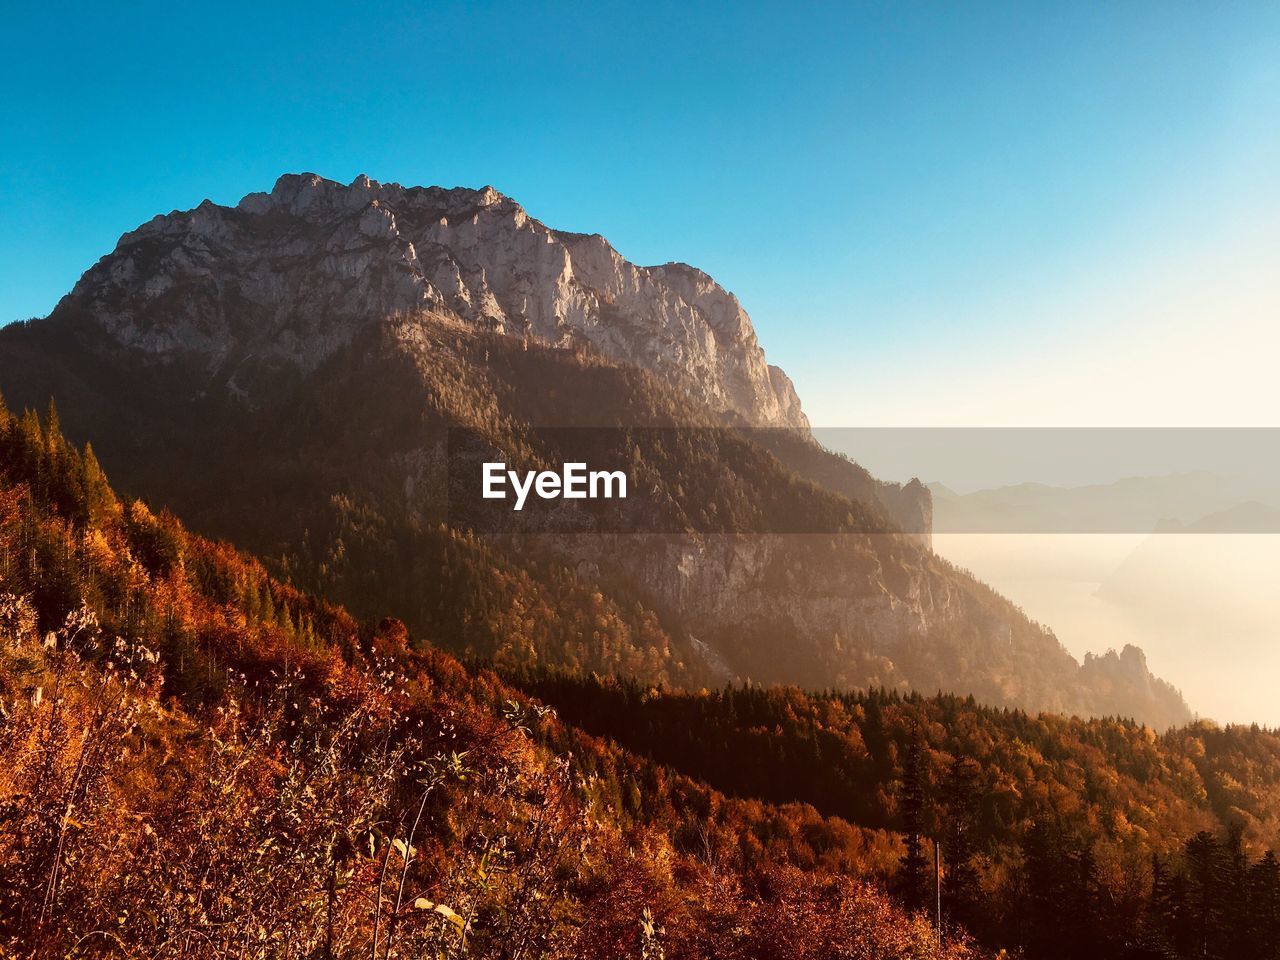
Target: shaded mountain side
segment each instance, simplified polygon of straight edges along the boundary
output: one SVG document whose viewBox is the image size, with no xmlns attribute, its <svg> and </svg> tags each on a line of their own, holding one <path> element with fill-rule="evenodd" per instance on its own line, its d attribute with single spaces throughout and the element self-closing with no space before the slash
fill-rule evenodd
<svg viewBox="0 0 1280 960">
<path fill-rule="evenodd" d="M 732 297 L 693 268 L 630 266 L 599 238 L 556 235 L 492 191 L 408 190 L 361 180 L 347 188 L 315 177 L 284 177 L 271 195 L 252 195 L 234 210 L 211 204 L 161 217 L 123 237 L 47 318 L 0 331 L 0 386 L 14 402 L 41 408 L 53 396 L 72 435 L 90 438 L 125 489 L 171 507 L 196 526 L 265 556 L 279 572 L 370 617 L 391 610 L 452 649 L 516 664 L 627 672 L 649 681 L 692 686 L 712 679 L 973 692 L 991 702 L 1087 714 L 1121 712 L 1164 726 L 1190 717 L 1177 692 L 1110 659 L 1083 670 L 1049 634 L 987 588 L 933 556 L 926 547 L 928 495 L 917 483 L 898 488 L 819 448 L 765 364 L 749 320 Z M 600 435 L 600 455 L 625 460 L 652 492 L 632 528 L 665 531 L 662 538 L 608 536 L 487 537 L 446 511 L 447 429 L 464 426 L 514 465 L 552 465 L 564 454 L 547 427 L 617 427 Z M 666 440 L 636 428 L 687 427 Z M 563 610 L 595 604 L 592 616 L 571 620 Z M 815 531 L 810 537 L 762 535 L 759 531 Z"/>
<path fill-rule="evenodd" d="M 878 480 L 867 470 L 843 455 L 826 449 L 811 436 L 792 430 L 755 430 L 748 433 L 799 476 L 855 501 L 878 504 L 895 526 L 904 533 L 915 534 L 922 545 L 929 547 L 933 528 L 933 498 L 930 488 L 917 479 L 901 484 Z"/>
<path fill-rule="evenodd" d="M 905 537 L 859 532 L 893 527 L 877 510 L 800 479 L 741 433 L 683 432 L 686 444 L 674 452 L 641 431 L 633 437 L 670 521 L 693 526 L 713 503 L 720 517 L 811 523 L 842 535 L 551 536 L 513 541 L 451 529 L 442 513 L 446 429 L 459 423 L 480 431 L 513 460 L 555 461 L 534 425 L 691 424 L 710 429 L 717 422 L 654 377 L 581 352 L 528 344 L 433 317 L 391 321 L 336 354 L 310 375 L 280 376 L 257 387 L 253 409 L 213 392 L 192 395 L 179 360 L 156 364 L 79 339 L 76 316 L 68 313 L 0 336 L 1 382 L 15 400 L 59 391 L 63 422 L 75 433 L 98 426 L 97 450 L 128 487 L 187 515 L 202 528 L 271 558 L 277 569 L 370 617 L 388 608 L 450 648 L 514 665 L 549 664 L 636 675 L 651 682 L 693 685 L 735 677 L 809 685 L 971 691 L 987 701 L 1082 713 L 1126 712 L 1163 727 L 1188 716 L 1174 691 L 1134 681 L 1128 672 L 1083 671 L 1054 639 L 993 593 Z M 599 625 L 567 614 L 599 602 Z M 729 446 L 750 466 L 737 473 L 727 470 Z M 480 574 L 503 569 L 496 581 Z"/>
</svg>

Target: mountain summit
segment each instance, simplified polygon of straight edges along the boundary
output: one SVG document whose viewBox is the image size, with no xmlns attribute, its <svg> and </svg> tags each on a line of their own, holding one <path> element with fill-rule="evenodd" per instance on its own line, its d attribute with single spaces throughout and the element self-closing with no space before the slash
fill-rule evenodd
<svg viewBox="0 0 1280 960">
<path fill-rule="evenodd" d="M 787 377 L 767 365 L 749 320 L 736 299 L 703 273 L 688 266 L 638 267 L 626 261 L 601 237 L 552 231 L 493 189 L 404 188 L 360 178 L 347 187 L 312 175 L 289 176 L 231 209 L 209 203 L 156 218 L 119 240 L 47 317 L 0 331 L 0 385 L 11 405 L 41 408 L 55 397 L 63 429 L 88 441 L 119 485 L 266 559 L 274 571 L 365 616 L 398 615 L 420 638 L 512 669 L 555 667 L 687 688 L 745 680 L 828 689 L 949 690 L 991 703 L 1067 713 L 1133 716 L 1160 728 L 1191 718 L 1186 703 L 1133 653 L 1077 662 L 1052 635 L 1003 598 L 929 550 L 930 496 L 921 483 L 888 484 L 815 443 Z M 447 509 L 452 436 L 463 427 L 485 456 L 527 471 L 578 459 L 545 427 L 611 429 L 588 431 L 600 464 L 625 462 L 645 491 L 643 533 L 487 530 Z"/>
<path fill-rule="evenodd" d="M 159 216 L 121 239 L 116 250 L 84 275 L 70 297 L 122 346 L 155 355 L 197 354 L 210 377 L 226 377 L 233 390 L 246 388 L 237 375 L 244 360 L 273 361 L 311 372 L 358 335 L 361 326 L 388 316 L 444 310 L 478 327 L 555 346 L 586 344 L 615 361 L 647 369 L 704 405 L 758 426 L 808 426 L 791 382 L 782 371 L 767 364 L 749 318 L 736 298 L 699 270 L 679 263 L 644 268 L 626 261 L 603 237 L 552 230 L 526 213 L 517 203 L 492 189 L 413 187 L 378 183 L 362 175 L 346 186 L 311 174 L 282 175 L 271 192 L 249 194 L 233 209 L 206 201 L 192 210 Z"/>
</svg>

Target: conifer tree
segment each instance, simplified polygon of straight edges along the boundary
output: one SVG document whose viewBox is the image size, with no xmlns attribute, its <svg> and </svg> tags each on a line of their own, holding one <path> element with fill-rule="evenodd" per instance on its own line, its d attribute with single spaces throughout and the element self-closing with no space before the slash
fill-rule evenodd
<svg viewBox="0 0 1280 960">
<path fill-rule="evenodd" d="M 1262 858 L 1249 869 L 1247 880 L 1248 914 L 1247 937 L 1252 954 L 1260 960 L 1280 960 L 1280 863 L 1274 851 L 1268 850 Z"/>
<path fill-rule="evenodd" d="M 904 762 L 899 801 L 901 825 L 907 849 L 900 863 L 899 883 L 902 897 L 911 909 L 920 909 L 929 901 L 929 860 L 923 849 L 924 836 L 925 786 L 926 773 L 921 742 L 917 734 L 909 744 Z"/>
<path fill-rule="evenodd" d="M 86 520 L 91 525 L 97 525 L 103 522 L 115 511 L 116 502 L 105 474 L 96 457 L 91 444 L 86 443 L 82 459 L 81 478 L 84 494 Z"/>
<path fill-rule="evenodd" d="M 947 825 L 944 843 L 947 867 L 944 909 L 948 921 L 966 928 L 973 927 L 982 898 L 975 839 L 978 828 L 980 789 L 978 764 L 970 758 L 959 757 L 951 763 L 943 795 L 947 812 Z"/>
<path fill-rule="evenodd" d="M 1187 841 L 1185 848 L 1186 870 L 1188 886 L 1188 922 L 1182 932 L 1180 947 L 1184 953 L 1214 960 L 1225 960 L 1224 947 L 1225 920 L 1226 914 L 1224 896 L 1228 871 L 1228 858 L 1221 841 L 1209 831 L 1201 831 Z"/>
</svg>

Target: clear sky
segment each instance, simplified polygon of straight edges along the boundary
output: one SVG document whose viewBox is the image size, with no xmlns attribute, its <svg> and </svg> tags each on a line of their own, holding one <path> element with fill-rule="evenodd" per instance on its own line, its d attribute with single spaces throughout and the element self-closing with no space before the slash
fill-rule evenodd
<svg viewBox="0 0 1280 960">
<path fill-rule="evenodd" d="M 1280 11 L 1277 3 L 936 4 L 541 4 L 157 4 L 5 6 L 0 60 L 0 322 L 44 314 L 119 234 L 158 213 L 269 188 L 280 172 L 307 170 L 347 182 L 358 173 L 409 184 L 493 185 L 552 226 L 605 233 L 625 255 L 641 264 L 681 259 L 703 267 L 743 299 L 771 359 L 791 372 L 814 422 L 827 425 L 1072 424 L 1276 424 L 1280 407 L 1273 366 L 1280 351 Z"/>
</svg>

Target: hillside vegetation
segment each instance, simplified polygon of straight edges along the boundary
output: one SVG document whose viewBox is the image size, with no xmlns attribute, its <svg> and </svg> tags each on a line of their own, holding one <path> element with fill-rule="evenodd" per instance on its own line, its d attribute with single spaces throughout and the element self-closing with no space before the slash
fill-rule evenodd
<svg viewBox="0 0 1280 960">
<path fill-rule="evenodd" d="M 800 802 L 862 826 L 942 841 L 947 868 L 943 904 L 954 920 L 991 944 L 1024 944 L 1036 956 L 1201 956 L 1197 935 L 1212 948 L 1205 956 L 1274 956 L 1280 934 L 1280 880 L 1272 850 L 1280 844 L 1280 733 L 1258 727 L 1196 723 L 1161 734 L 1128 719 L 1089 719 L 985 707 L 968 698 L 876 691 L 858 694 L 736 687 L 700 692 L 660 691 L 631 681 L 525 672 L 515 682 L 560 712 L 564 719 L 732 795 L 777 804 Z M 923 905 L 932 898 L 921 877 L 902 872 L 890 879 L 907 902 Z M 1077 923 L 1062 931 L 1062 904 L 1070 904 Z"/>
<path fill-rule="evenodd" d="M 821 818 L 810 808 L 737 801 L 578 732 L 503 682 L 410 638 L 398 620 L 372 627 L 267 575 L 261 565 L 226 546 L 189 535 L 175 519 L 114 495 L 90 450 L 76 451 L 62 438 L 56 420 L 1 413 L 0 426 L 0 949 L 18 956 L 241 957 L 834 957 L 964 957 L 971 951 L 956 937 L 939 949 L 925 920 L 911 918 L 865 878 L 882 837 Z M 574 756 L 539 745 L 539 741 L 573 744 Z"/>
<path fill-rule="evenodd" d="M 1005 946 L 1038 957 L 1275 957 L 1280 935 L 1280 865 L 1263 847 L 1274 842 L 1278 739 L 1269 731 L 1191 726 L 1162 736 L 1131 722 L 1035 717 L 947 696 L 807 695 L 794 690 L 670 693 L 629 683 L 527 673 L 506 681 L 481 664 L 465 666 L 391 619 L 369 624 L 271 577 L 255 559 L 188 533 L 174 518 L 113 494 L 91 451 L 71 448 L 55 420 L 0 413 L 0 890 L 0 945 L 18 956 L 780 958 L 971 956 L 966 928 L 992 951 Z M 932 891 L 926 840 L 943 841 L 945 938 L 940 948 L 923 913 Z"/>
</svg>

